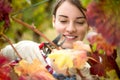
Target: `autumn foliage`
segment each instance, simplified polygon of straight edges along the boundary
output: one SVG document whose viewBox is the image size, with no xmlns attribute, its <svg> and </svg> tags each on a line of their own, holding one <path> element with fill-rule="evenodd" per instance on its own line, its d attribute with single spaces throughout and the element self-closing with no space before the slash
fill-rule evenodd
<svg viewBox="0 0 120 80">
<path fill-rule="evenodd" d="M 118 6 L 120 5 L 120 1 L 118 0 L 112 1 L 114 0 L 91 0 L 91 1 L 87 6 L 87 17 L 89 25 L 96 28 L 97 32 L 102 34 L 103 37 L 110 43 L 114 45 L 120 45 L 120 36 L 119 38 L 120 34 L 120 14 L 119 16 L 120 12 L 120 8 Z"/>
</svg>

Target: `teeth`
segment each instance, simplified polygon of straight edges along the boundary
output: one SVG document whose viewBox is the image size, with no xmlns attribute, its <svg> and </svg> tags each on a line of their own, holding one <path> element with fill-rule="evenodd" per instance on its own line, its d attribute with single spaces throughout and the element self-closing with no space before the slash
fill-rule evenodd
<svg viewBox="0 0 120 80">
<path fill-rule="evenodd" d="M 66 38 L 72 39 L 76 37 L 74 36 L 66 36 Z"/>
</svg>

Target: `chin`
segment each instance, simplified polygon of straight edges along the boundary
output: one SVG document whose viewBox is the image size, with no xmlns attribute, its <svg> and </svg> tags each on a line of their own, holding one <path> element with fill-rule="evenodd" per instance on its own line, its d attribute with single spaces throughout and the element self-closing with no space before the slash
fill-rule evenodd
<svg viewBox="0 0 120 80">
<path fill-rule="evenodd" d="M 66 48 L 67 50 L 67 48 L 72 49 L 73 47 L 72 43 L 64 43 L 62 46 L 62 48 Z"/>
</svg>

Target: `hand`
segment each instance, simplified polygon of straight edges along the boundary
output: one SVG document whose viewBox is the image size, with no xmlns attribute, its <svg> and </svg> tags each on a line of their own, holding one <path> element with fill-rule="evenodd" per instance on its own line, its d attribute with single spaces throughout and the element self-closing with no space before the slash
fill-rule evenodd
<svg viewBox="0 0 120 80">
<path fill-rule="evenodd" d="M 23 59 L 24 59 L 31 63 L 35 58 L 36 60 L 36 58 L 40 60 L 44 66 L 46 66 L 46 62 L 45 62 L 43 57 L 41 53 L 43 52 L 39 49 L 39 44 L 32 41 L 21 41 L 15 44 L 13 44 L 13 45 L 19 54 L 22 58 Z M 17 55 L 15 52 L 11 46 L 12 45 L 9 45 L 7 46 L 1 50 L 1 53 L 5 56 L 9 57 L 11 60 L 14 60 L 19 57 Z"/>
</svg>

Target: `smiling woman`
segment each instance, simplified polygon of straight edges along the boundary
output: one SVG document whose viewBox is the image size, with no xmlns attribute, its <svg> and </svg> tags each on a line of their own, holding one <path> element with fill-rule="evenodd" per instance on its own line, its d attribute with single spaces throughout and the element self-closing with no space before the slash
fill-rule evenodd
<svg viewBox="0 0 120 80">
<path fill-rule="evenodd" d="M 74 1 L 75 0 L 58 0 L 57 5 L 56 3 L 55 8 L 53 12 L 53 25 L 57 32 L 58 33 L 64 34 L 63 35 L 66 39 L 66 40 L 62 47 L 65 48 L 72 48 L 72 45 L 74 41 L 81 40 L 81 41 L 83 40 L 85 35 L 89 28 L 87 22 L 85 14 L 86 9 L 84 9 L 81 5 L 78 0 Z"/>
</svg>

